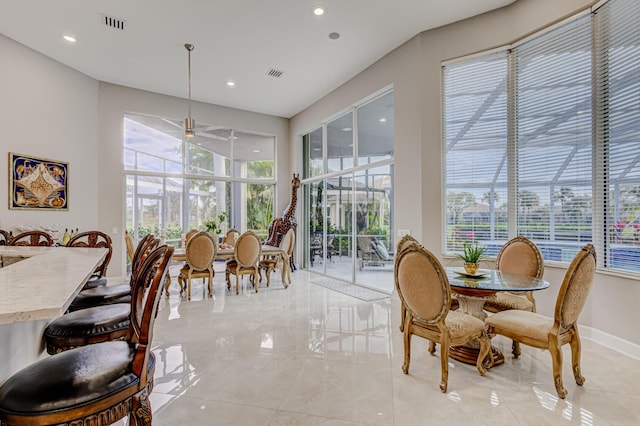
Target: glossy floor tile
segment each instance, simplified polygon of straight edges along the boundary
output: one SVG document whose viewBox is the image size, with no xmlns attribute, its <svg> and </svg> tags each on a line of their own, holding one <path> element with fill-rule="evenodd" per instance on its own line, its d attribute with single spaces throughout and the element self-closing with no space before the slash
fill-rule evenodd
<svg viewBox="0 0 640 426">
<path fill-rule="evenodd" d="M 510 341 L 497 337 L 493 343 L 505 352 L 506 361 L 481 377 L 473 366 L 450 361 L 448 392 L 444 394 L 439 391 L 440 359 L 427 353 L 425 340 L 414 337 L 409 375 L 402 374 L 403 340 L 399 329 L 399 301 L 396 296 L 373 302 L 365 302 L 311 283 L 318 276 L 299 270 L 292 274 L 293 284 L 285 290 L 277 273 L 273 273 L 271 288 L 261 286 L 257 294 L 246 285 L 239 295 L 227 291 L 222 270 L 216 273 L 213 298 L 206 297 L 200 280 L 193 284 L 191 302 L 179 297 L 175 278 L 167 300 L 163 297 L 155 326 L 153 345 L 156 356 L 155 387 L 151 396 L 155 425 L 407 425 L 635 425 L 640 424 L 640 362 L 583 339 L 582 370 L 587 381 L 581 388 L 573 382 L 568 346 L 564 351 L 564 382 L 569 394 L 564 401 L 557 398 L 551 375 L 551 360 L 548 352 L 523 346 L 521 359 L 510 358 Z"/>
</svg>

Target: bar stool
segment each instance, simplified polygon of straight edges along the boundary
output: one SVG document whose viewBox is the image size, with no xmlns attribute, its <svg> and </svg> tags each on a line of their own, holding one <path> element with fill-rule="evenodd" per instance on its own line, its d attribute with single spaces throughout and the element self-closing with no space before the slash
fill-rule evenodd
<svg viewBox="0 0 640 426">
<path fill-rule="evenodd" d="M 70 350 L 38 361 L 17 372 L 0 386 L 0 424 L 15 425 L 82 424 L 112 424 L 129 414 L 131 424 L 152 425 L 152 411 L 149 401 L 149 395 L 153 386 L 155 360 L 151 350 L 154 323 L 161 292 L 160 287 L 166 276 L 168 265 L 174 249 L 170 246 L 162 246 L 149 255 L 144 263 L 133 287 L 130 335 L 126 341 L 99 343 Z"/>
</svg>

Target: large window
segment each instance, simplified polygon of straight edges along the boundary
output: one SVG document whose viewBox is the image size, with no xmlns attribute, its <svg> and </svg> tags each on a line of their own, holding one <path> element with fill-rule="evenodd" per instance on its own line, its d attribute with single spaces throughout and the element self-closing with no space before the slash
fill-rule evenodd
<svg viewBox="0 0 640 426">
<path fill-rule="evenodd" d="M 304 177 L 302 190 L 304 203 L 304 228 L 307 233 L 298 233 L 304 239 L 306 251 L 304 259 L 305 267 L 337 279 L 355 283 L 387 292 L 392 292 L 393 254 L 394 243 L 392 226 L 393 220 L 393 174 L 394 118 L 393 92 L 389 91 L 353 107 L 348 111 L 328 121 L 303 137 Z M 380 252 L 381 256 L 374 254 L 374 247 Z"/>
<path fill-rule="evenodd" d="M 610 0 L 592 13 L 583 13 L 571 20 L 499 51 L 443 65 L 443 83 L 446 229 L 445 250 L 449 253 L 457 252 L 465 241 L 480 241 L 494 254 L 507 239 L 518 234 L 527 236 L 539 245 L 546 260 L 569 261 L 580 246 L 592 240 L 598 247 L 600 267 L 640 272 L 640 155 L 636 153 L 640 138 L 640 31 L 636 23 L 640 20 L 640 2 L 629 0 Z"/>
<path fill-rule="evenodd" d="M 124 120 L 124 160 L 126 179 L 127 228 L 137 238 L 149 233 L 164 236 L 169 243 L 181 245 L 182 235 L 190 229 L 205 229 L 205 222 L 224 213 L 227 219 L 222 226 L 223 231 L 233 227 L 241 231 L 250 230 L 266 237 L 268 225 L 273 219 L 275 174 L 275 137 L 267 136 L 213 126 L 199 126 L 194 138 L 182 138 L 183 133 L 180 121 L 134 114 L 126 114 Z"/>
</svg>

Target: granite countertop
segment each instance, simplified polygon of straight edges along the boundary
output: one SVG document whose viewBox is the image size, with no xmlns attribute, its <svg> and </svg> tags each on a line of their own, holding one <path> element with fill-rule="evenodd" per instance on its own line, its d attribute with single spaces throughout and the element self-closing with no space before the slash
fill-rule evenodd
<svg viewBox="0 0 640 426">
<path fill-rule="evenodd" d="M 8 324 L 26 321 L 56 318 L 64 313 L 73 299 L 77 295 L 88 278 L 104 258 L 107 252 L 106 248 L 70 248 L 60 247 L 0 246 L 0 256 L 14 257 L 25 257 L 25 259 L 0 269 L 0 324 Z"/>
</svg>

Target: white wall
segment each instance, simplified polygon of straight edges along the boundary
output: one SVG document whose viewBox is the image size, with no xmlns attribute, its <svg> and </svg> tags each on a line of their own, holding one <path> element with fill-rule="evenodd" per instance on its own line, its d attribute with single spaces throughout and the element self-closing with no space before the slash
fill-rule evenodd
<svg viewBox="0 0 640 426">
<path fill-rule="evenodd" d="M 291 146 L 299 153 L 301 141 L 300 137 L 329 116 L 390 84 L 394 85 L 395 115 L 395 229 L 407 228 L 433 253 L 442 253 L 443 237 L 441 122 L 441 61 L 504 45 L 586 7 L 592 3 L 587 0 L 519 0 L 510 6 L 473 18 L 422 33 L 398 48 L 319 101 L 291 119 Z M 640 310 L 636 307 L 640 297 L 640 282 L 636 280 L 597 273 L 587 305 L 580 318 L 582 333 L 640 358 Z M 555 300 L 565 269 L 547 266 L 544 277 L 552 283 L 551 289 L 536 294 L 539 313 L 553 315 Z M 447 266 L 456 262 L 452 259 L 440 257 Z"/>
<path fill-rule="evenodd" d="M 0 229 L 11 230 L 20 225 L 44 224 L 51 225 L 56 224 L 64 228 L 94 229 L 97 225 L 98 196 L 97 189 L 97 128 L 98 82 L 74 70 L 48 58 L 0 34 L 0 126 L 2 130 L 0 156 Z M 22 154 L 69 162 L 69 211 L 8 210 L 8 152 L 16 152 Z"/>
</svg>

